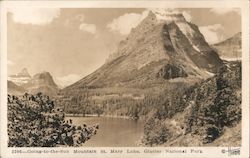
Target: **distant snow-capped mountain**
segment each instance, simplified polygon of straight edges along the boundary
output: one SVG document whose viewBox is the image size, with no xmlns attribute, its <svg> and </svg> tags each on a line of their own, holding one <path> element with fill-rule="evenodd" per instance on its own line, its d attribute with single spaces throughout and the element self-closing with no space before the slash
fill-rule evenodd
<svg viewBox="0 0 250 158">
<path fill-rule="evenodd" d="M 22 93 L 24 92 L 28 92 L 34 94 L 40 92 L 41 92 L 48 95 L 55 95 L 59 89 L 55 82 L 54 82 L 53 78 L 49 72 L 44 72 L 35 74 L 33 77 L 30 76 L 27 69 L 25 67 L 22 71 L 15 75 L 10 75 L 8 78 L 8 93 L 18 92 Z"/>
<path fill-rule="evenodd" d="M 27 82 L 22 86 L 26 89 L 31 93 L 43 92 L 44 93 L 50 95 L 54 95 L 59 89 L 55 82 L 54 82 L 53 78 L 49 72 L 44 72 L 36 74 Z"/>
<path fill-rule="evenodd" d="M 11 81 L 17 85 L 20 86 L 27 83 L 31 78 L 30 74 L 28 72 L 27 68 L 23 68 L 20 72 L 14 75 L 12 75 L 8 76 L 8 80 Z"/>
</svg>

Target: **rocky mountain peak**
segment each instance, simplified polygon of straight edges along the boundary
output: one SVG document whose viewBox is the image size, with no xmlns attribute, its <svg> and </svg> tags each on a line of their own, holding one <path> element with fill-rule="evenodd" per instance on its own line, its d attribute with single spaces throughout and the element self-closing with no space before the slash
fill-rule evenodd
<svg viewBox="0 0 250 158">
<path fill-rule="evenodd" d="M 193 47 L 200 50 L 208 49 L 209 45 L 205 42 L 202 44 L 205 46 L 197 46 L 195 45 L 199 45 L 199 39 L 195 41 L 192 39 L 196 38 L 194 37 L 203 38 L 204 41 L 204 37 L 201 35 L 195 35 L 195 33 L 198 29 L 198 27 L 193 29 L 190 25 L 192 25 L 187 22 L 182 14 L 182 13 L 169 10 L 159 9 L 153 9 L 149 10 L 146 17 L 134 28 L 132 28 L 130 33 L 125 40 L 122 40 L 119 44 L 116 51 L 112 54 L 109 57 L 106 61 L 109 62 L 121 56 L 126 55 L 130 52 L 131 52 L 132 48 L 140 42 L 140 43 L 144 41 L 146 35 L 154 33 L 154 36 L 158 36 L 158 40 L 160 40 L 161 35 L 163 26 L 166 25 L 173 23 L 177 25 L 177 26 L 181 31 L 187 37 L 189 41 L 193 41 L 195 42 L 190 43 L 195 46 Z M 162 57 L 161 55 L 158 57 Z"/>
<path fill-rule="evenodd" d="M 34 75 L 27 83 L 23 84 L 23 87 L 30 93 L 35 94 L 39 92 L 41 92 L 47 95 L 51 96 L 56 94 L 59 89 L 55 82 L 54 81 L 52 75 L 48 72 L 42 72 Z"/>
<path fill-rule="evenodd" d="M 183 23 L 187 22 L 182 14 L 178 12 L 170 12 L 166 10 L 158 9 L 152 9 L 154 10 L 150 10 L 147 15 L 142 21 L 139 25 L 131 30 L 131 34 L 128 36 L 133 36 L 133 33 L 138 33 L 138 31 L 142 33 L 143 32 L 147 31 L 153 28 L 153 26 L 154 26 L 158 25 L 162 23 L 163 24 L 168 24 L 172 22 L 179 23 Z"/>
<path fill-rule="evenodd" d="M 155 9 L 151 11 L 149 11 L 153 14 L 154 14 L 158 21 L 162 21 L 167 23 L 174 22 L 185 22 L 186 20 L 183 15 L 184 14 L 177 12 L 173 12 L 172 10 L 172 12 L 168 10 L 159 9 Z"/>
<path fill-rule="evenodd" d="M 23 68 L 20 72 L 16 74 L 16 76 L 23 77 L 27 77 L 31 78 L 30 74 L 29 73 L 27 68 Z"/>
<path fill-rule="evenodd" d="M 154 12 L 150 10 L 148 13 L 147 17 L 144 19 L 150 19 L 155 20 L 156 18 L 156 16 Z"/>
<path fill-rule="evenodd" d="M 43 72 L 35 74 L 33 78 L 52 78 L 51 74 L 49 72 L 45 71 L 43 71 Z"/>
<path fill-rule="evenodd" d="M 8 80 L 13 82 L 17 85 L 19 86 L 27 83 L 31 78 L 30 74 L 28 72 L 27 68 L 23 68 L 20 72 L 14 75 L 12 75 L 8 76 Z"/>
<path fill-rule="evenodd" d="M 175 22 L 186 22 L 186 20 L 182 13 L 174 11 L 163 9 L 150 9 L 148 13 L 145 19 L 144 19 L 145 21 L 148 20 L 154 21 L 159 23 L 160 22 L 168 23 Z"/>
<path fill-rule="evenodd" d="M 54 81 L 52 75 L 48 72 L 44 71 L 41 73 L 35 74 L 32 79 L 32 82 L 39 82 L 39 84 L 43 84 L 48 85 L 53 87 L 57 87 L 56 83 Z"/>
</svg>

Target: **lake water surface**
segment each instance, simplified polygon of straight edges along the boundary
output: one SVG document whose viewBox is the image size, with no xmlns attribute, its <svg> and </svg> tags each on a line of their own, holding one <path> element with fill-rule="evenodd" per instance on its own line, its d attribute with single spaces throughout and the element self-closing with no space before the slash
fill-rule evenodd
<svg viewBox="0 0 250 158">
<path fill-rule="evenodd" d="M 73 120 L 73 124 L 77 125 L 81 125 L 85 124 L 90 126 L 94 124 L 99 124 L 99 128 L 96 135 L 92 136 L 83 146 L 94 147 L 132 147 L 137 146 L 138 140 L 142 138 L 143 136 L 143 125 L 144 125 L 143 121 L 137 120 L 137 121 L 129 119 L 118 118 L 102 117 L 66 117 L 66 119 L 71 119 Z"/>
</svg>

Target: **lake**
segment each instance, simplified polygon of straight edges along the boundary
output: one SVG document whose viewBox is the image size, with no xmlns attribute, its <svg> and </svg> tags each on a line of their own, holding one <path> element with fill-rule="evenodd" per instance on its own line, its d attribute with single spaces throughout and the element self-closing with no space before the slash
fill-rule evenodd
<svg viewBox="0 0 250 158">
<path fill-rule="evenodd" d="M 92 136 L 83 146 L 94 147 L 132 147 L 137 146 L 138 140 L 140 140 L 143 136 L 143 128 L 144 124 L 143 121 L 139 120 L 134 120 L 121 118 L 101 117 L 66 117 L 66 119 L 71 119 L 73 120 L 73 124 L 77 125 L 81 125 L 85 124 L 90 126 L 94 124 L 99 124 L 99 128 L 96 135 Z"/>
</svg>

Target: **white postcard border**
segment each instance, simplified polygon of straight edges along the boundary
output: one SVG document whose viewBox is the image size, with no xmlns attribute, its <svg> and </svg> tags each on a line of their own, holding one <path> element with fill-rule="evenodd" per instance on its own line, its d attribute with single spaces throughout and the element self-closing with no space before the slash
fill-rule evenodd
<svg viewBox="0 0 250 158">
<path fill-rule="evenodd" d="M 7 29 L 6 9 L 9 7 L 20 7 L 24 6 L 35 7 L 49 7 L 72 8 L 150 8 L 209 8 L 213 7 L 224 8 L 241 8 L 242 18 L 242 85 L 242 146 L 240 147 L 241 155 L 231 157 L 249 157 L 249 7 L 249 1 L 233 1 L 227 0 L 229 1 L 7 1 L 1 2 L 1 59 L 0 57 L 1 70 L 1 135 L 0 139 L 1 143 L 1 157 L 41 157 L 90 157 L 132 157 L 136 158 L 141 157 L 191 157 L 196 158 L 200 157 L 207 158 L 205 157 L 224 158 L 229 157 L 229 155 L 222 152 L 230 149 L 226 147 L 153 147 L 140 147 L 118 148 L 114 147 L 104 148 L 79 147 L 75 148 L 71 147 L 59 148 L 11 148 L 7 147 L 7 88 Z M 81 153 L 75 154 L 73 150 L 87 150 L 87 149 L 91 150 L 95 149 L 98 153 L 95 154 L 91 153 Z M 186 150 L 189 152 L 184 154 L 172 153 L 166 153 L 166 149 L 177 150 Z M 162 153 L 152 154 L 144 153 L 144 149 L 153 149 L 162 150 Z M 65 154 L 59 153 L 31 153 L 34 152 L 40 152 L 44 150 L 50 152 L 61 151 L 70 152 Z M 109 151 L 113 149 L 117 150 L 121 150 L 125 153 L 110 154 Z M 127 153 L 127 150 L 133 150 L 133 148 L 142 152 L 138 154 Z M 203 154 L 191 153 L 192 148 L 194 150 L 201 150 Z M 29 152 L 27 153 L 18 154 L 18 150 Z M 102 149 L 108 152 L 108 153 L 101 153 Z M 237 146 L 231 149 L 238 149 Z"/>
</svg>

